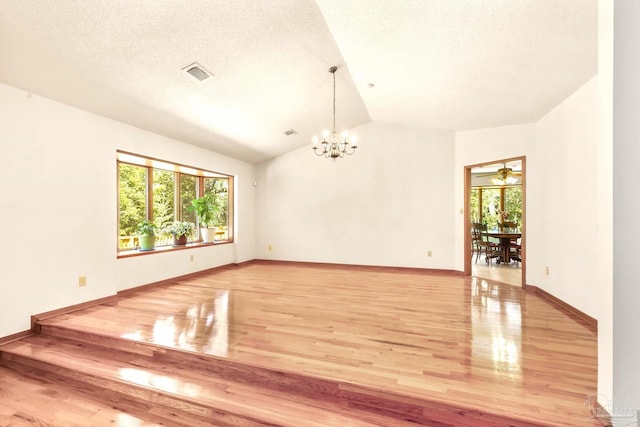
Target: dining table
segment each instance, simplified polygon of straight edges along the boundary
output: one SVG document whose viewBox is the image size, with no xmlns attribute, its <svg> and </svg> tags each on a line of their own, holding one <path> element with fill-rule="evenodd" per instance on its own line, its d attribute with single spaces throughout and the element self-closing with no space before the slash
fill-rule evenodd
<svg viewBox="0 0 640 427">
<path fill-rule="evenodd" d="M 516 241 L 521 238 L 522 234 L 520 230 L 514 229 L 498 229 L 494 230 L 488 230 L 485 234 L 489 237 L 498 239 L 500 243 L 499 244 L 501 254 L 500 255 L 500 259 L 498 259 L 498 263 L 501 261 L 507 264 L 510 262 L 510 256 L 511 242 Z"/>
</svg>

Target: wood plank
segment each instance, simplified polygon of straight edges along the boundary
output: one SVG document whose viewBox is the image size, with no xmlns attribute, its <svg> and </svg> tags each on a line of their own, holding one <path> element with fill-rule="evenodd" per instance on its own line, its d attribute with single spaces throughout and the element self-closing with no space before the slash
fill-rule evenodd
<svg viewBox="0 0 640 427">
<path fill-rule="evenodd" d="M 156 415 L 162 412 L 177 414 L 184 425 L 211 421 L 240 426 L 273 425 L 295 427 L 302 425 L 313 427 L 341 426 L 366 427 L 380 426 L 379 422 L 369 423 L 365 418 L 372 418 L 371 414 L 358 415 L 358 411 L 351 411 L 351 415 L 343 415 L 333 410 L 335 405 L 330 402 L 320 402 L 286 391 L 266 390 L 248 383 L 243 384 L 188 367 L 183 367 L 161 362 L 135 354 L 120 352 L 43 335 L 5 346 L 2 353 L 2 363 L 15 367 L 26 366 L 26 371 L 43 378 L 62 380 L 85 392 L 91 392 L 101 395 L 108 393 L 151 407 Z M 394 421 L 399 427 L 405 424 Z"/>
<path fill-rule="evenodd" d="M 157 427 L 161 425 L 150 416 L 145 418 L 140 415 L 135 415 L 130 411 L 116 407 L 111 403 L 104 403 L 75 392 L 66 387 L 51 383 L 41 378 L 37 379 L 25 376 L 5 367 L 0 367 L 0 426 L 76 426 L 80 427 L 113 425 L 124 426 Z"/>
<path fill-rule="evenodd" d="M 582 321 L 588 327 L 594 332 L 597 332 L 597 319 L 596 319 L 581 311 L 569 304 L 563 301 L 539 287 L 532 285 L 527 284 L 525 287 L 528 290 L 536 293 L 553 304 L 557 305 L 566 312 L 574 315 L 578 319 Z"/>
<path fill-rule="evenodd" d="M 517 425 L 578 426 L 591 422 L 583 399 L 596 392 L 597 364 L 596 334 L 587 325 L 533 293 L 491 281 L 446 274 L 376 268 L 256 262 L 236 268 L 224 269 L 118 298 L 107 303 L 42 321 L 43 329 L 93 335 L 95 344 L 125 340 L 145 354 L 143 344 L 209 357 L 255 368 L 255 372 L 286 372 L 293 378 L 311 378 L 319 384 L 340 384 L 341 392 L 353 395 L 352 406 L 378 407 L 379 411 L 404 412 L 392 406 L 400 402 L 420 402 L 421 417 L 446 425 Z M 377 402 L 368 395 L 364 401 L 358 401 L 356 392 L 365 389 L 386 397 Z M 174 352 L 154 352 L 154 357 L 175 358 Z M 285 385 L 297 388 L 295 380 Z"/>
</svg>

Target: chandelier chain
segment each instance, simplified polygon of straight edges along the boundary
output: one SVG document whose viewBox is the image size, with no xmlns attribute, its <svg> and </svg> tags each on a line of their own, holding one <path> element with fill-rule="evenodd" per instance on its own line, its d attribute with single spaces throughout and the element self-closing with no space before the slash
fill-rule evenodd
<svg viewBox="0 0 640 427">
<path fill-rule="evenodd" d="M 335 71 L 336 70 L 332 71 L 333 79 L 333 127 L 332 129 L 334 135 L 336 131 L 336 88 L 335 75 Z"/>
</svg>

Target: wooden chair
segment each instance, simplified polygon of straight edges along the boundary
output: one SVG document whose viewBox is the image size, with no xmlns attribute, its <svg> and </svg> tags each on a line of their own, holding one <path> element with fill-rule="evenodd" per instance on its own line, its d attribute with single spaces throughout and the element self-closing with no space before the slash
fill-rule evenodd
<svg viewBox="0 0 640 427">
<path fill-rule="evenodd" d="M 519 243 L 518 239 L 511 239 L 509 246 L 509 261 L 513 260 L 517 263 L 521 262 L 521 246 Z M 506 221 L 501 224 L 502 230 L 516 229 L 518 225 L 517 222 L 510 222 Z"/>
<path fill-rule="evenodd" d="M 475 262 L 477 262 L 482 252 L 484 252 L 485 256 L 485 260 L 488 264 L 494 258 L 499 257 L 499 245 L 489 241 L 487 233 L 487 225 L 479 223 L 472 223 L 472 241 L 473 249 L 476 253 L 476 258 Z"/>
<path fill-rule="evenodd" d="M 519 239 L 515 239 L 517 240 L 512 240 L 510 243 L 509 251 L 510 259 L 511 260 L 515 261 L 516 263 L 520 263 L 522 259 L 521 254 L 521 244 L 519 243 Z"/>
</svg>

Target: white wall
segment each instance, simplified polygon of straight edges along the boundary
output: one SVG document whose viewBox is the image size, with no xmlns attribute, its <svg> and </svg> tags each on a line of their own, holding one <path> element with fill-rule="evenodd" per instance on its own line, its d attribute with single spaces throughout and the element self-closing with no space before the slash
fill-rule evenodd
<svg viewBox="0 0 640 427">
<path fill-rule="evenodd" d="M 614 188 L 613 201 L 614 235 L 613 260 L 613 402 L 624 408 L 634 408 L 637 414 L 640 409 L 640 333 L 638 327 L 640 323 L 640 311 L 638 307 L 640 299 L 640 286 L 636 269 L 638 261 L 638 242 L 640 238 L 639 218 L 640 208 L 639 171 L 640 159 L 640 80 L 640 59 L 637 53 L 637 46 L 640 35 L 638 20 L 640 13 L 640 4 L 636 1 L 616 1 L 615 6 L 613 86 L 613 181 Z"/>
<path fill-rule="evenodd" d="M 4 85 L 0 85 L 0 157 L 3 161 L 1 171 L 0 222 L 4 224 L 2 248 L 0 254 L 1 272 L 0 291 L 4 297 L 0 302 L 0 337 L 30 329 L 30 315 L 114 294 L 119 290 L 208 268 L 254 258 L 254 211 L 253 166 L 77 109 Z M 171 252 L 166 254 L 141 256 L 133 259 L 116 259 L 117 216 L 116 201 L 116 148 L 237 175 L 238 189 L 238 232 L 236 244 Z M 78 288 L 79 275 L 87 276 L 88 286 Z M 194 254 L 195 262 L 188 262 L 188 254 Z"/>
<path fill-rule="evenodd" d="M 536 127 L 535 143 L 529 149 L 530 156 L 527 192 L 527 283 L 538 286 L 589 315 L 598 318 L 600 314 L 599 300 L 593 296 L 601 294 L 596 269 L 600 259 L 595 234 L 599 224 L 598 212 L 593 203 L 598 191 L 598 79 L 595 77 L 537 122 Z M 550 274 L 545 275 L 545 266 L 549 266 Z"/>
<path fill-rule="evenodd" d="M 606 125 L 606 111 L 601 108 L 606 91 L 607 82 L 599 82 L 597 75 L 534 124 L 529 124 L 456 133 L 456 213 L 458 218 L 456 229 L 456 269 L 462 270 L 464 257 L 463 238 L 465 216 L 458 213 L 464 202 L 463 169 L 465 165 L 477 164 L 510 157 L 526 156 L 526 223 L 527 243 L 526 264 L 526 284 L 537 286 L 598 320 L 599 324 L 599 369 L 598 390 L 609 395 L 611 383 L 611 304 L 611 261 L 611 216 L 607 212 L 611 195 L 610 180 L 611 168 L 608 163 Z M 549 266 L 551 274 L 545 275 L 545 266 Z"/>
<path fill-rule="evenodd" d="M 612 373 L 612 277 L 611 272 L 612 244 L 610 140 L 606 129 L 610 124 L 610 109 L 602 108 L 611 104 L 604 99 L 610 85 L 607 71 L 602 69 L 600 75 L 593 78 L 536 124 L 535 144 L 529 149 L 527 200 L 527 283 L 538 286 L 567 303 L 598 320 L 598 392 L 605 396 L 611 396 Z M 544 267 L 550 266 L 550 274 L 545 276 Z"/>
<path fill-rule="evenodd" d="M 454 242 L 452 238 L 454 223 L 451 213 L 453 202 L 452 164 L 453 160 L 453 134 L 448 132 L 382 123 L 370 123 L 353 130 L 359 136 L 360 148 L 356 154 L 334 162 L 313 155 L 311 145 L 259 165 L 257 169 L 258 203 L 258 222 L 257 257 L 267 259 L 446 269 L 453 269 Z M 433 257 L 426 257 L 430 249 Z"/>
<path fill-rule="evenodd" d="M 598 153 L 598 188 L 594 202 L 594 206 L 598 213 L 599 225 L 596 231 L 596 241 L 600 256 L 597 275 L 603 291 L 597 295 L 601 311 L 598 317 L 598 392 L 609 397 L 613 395 L 613 71 L 614 9 L 613 0 L 598 0 L 598 7 L 598 132 L 599 136 Z"/>
</svg>

